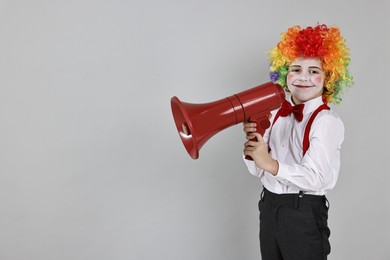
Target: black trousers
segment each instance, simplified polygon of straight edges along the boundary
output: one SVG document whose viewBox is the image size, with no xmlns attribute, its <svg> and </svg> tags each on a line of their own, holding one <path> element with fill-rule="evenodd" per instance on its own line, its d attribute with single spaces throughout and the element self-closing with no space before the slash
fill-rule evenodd
<svg viewBox="0 0 390 260">
<path fill-rule="evenodd" d="M 262 260 L 326 260 L 330 250 L 329 238 L 330 232 L 327 224 L 328 212 L 327 200 L 325 196 L 320 196 L 300 194 L 274 194 L 264 189 L 259 203 L 260 217 L 260 245 Z"/>
</svg>

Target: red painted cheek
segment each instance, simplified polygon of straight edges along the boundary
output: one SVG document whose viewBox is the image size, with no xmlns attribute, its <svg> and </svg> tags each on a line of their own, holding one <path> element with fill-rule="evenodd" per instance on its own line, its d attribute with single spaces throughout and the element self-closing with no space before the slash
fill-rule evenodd
<svg viewBox="0 0 390 260">
<path fill-rule="evenodd" d="M 287 78 L 288 81 L 293 81 L 291 80 L 295 77 L 292 75 L 288 75 Z"/>
<path fill-rule="evenodd" d="M 319 76 L 314 78 L 314 82 L 318 84 L 322 83 L 322 78 L 323 77 Z"/>
</svg>

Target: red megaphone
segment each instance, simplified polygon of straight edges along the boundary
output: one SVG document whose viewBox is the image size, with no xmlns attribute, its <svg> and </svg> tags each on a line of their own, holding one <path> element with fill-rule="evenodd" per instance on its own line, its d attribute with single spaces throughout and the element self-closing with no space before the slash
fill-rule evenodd
<svg viewBox="0 0 390 260">
<path fill-rule="evenodd" d="M 257 123 L 257 132 L 263 135 L 265 131 L 270 125 L 269 117 L 271 111 L 280 107 L 285 98 L 285 92 L 281 86 L 270 82 L 264 84 L 213 102 L 201 104 L 195 104 L 182 102 L 175 96 L 171 98 L 171 107 L 177 130 L 184 145 L 190 156 L 196 160 L 199 156 L 199 152 L 203 145 L 215 134 L 226 128 L 241 122 L 252 121 Z"/>
</svg>

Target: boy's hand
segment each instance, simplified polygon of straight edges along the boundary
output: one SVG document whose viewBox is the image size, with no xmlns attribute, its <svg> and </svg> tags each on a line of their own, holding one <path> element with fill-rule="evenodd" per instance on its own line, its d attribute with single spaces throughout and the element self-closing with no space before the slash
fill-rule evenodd
<svg viewBox="0 0 390 260">
<path fill-rule="evenodd" d="M 244 132 L 246 132 L 248 141 L 244 145 L 244 156 L 250 156 L 258 167 L 265 170 L 265 171 L 270 172 L 273 176 L 277 175 L 278 169 L 279 167 L 278 162 L 271 157 L 268 152 L 268 145 L 264 142 L 263 138 L 259 133 L 252 131 L 253 127 L 247 124 L 254 124 L 252 123 L 244 123 Z"/>
<path fill-rule="evenodd" d="M 257 128 L 256 130 L 256 123 L 254 122 L 245 122 L 243 125 L 243 129 L 244 131 L 247 135 L 253 132 L 256 132 Z"/>
</svg>

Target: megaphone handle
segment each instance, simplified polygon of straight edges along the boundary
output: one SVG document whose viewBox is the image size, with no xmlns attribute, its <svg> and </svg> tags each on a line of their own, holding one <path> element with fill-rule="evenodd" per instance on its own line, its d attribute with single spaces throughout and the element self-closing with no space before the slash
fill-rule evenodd
<svg viewBox="0 0 390 260">
<path fill-rule="evenodd" d="M 251 116 L 248 120 L 250 122 L 255 122 L 256 124 L 256 132 L 260 133 L 263 136 L 266 130 L 267 129 L 269 128 L 271 124 L 269 119 L 271 114 L 272 113 L 261 113 L 263 114 Z M 244 157 L 246 158 L 244 159 L 250 160 L 254 160 L 248 155 Z M 256 140 L 258 139 L 254 138 L 250 140 Z"/>
</svg>

